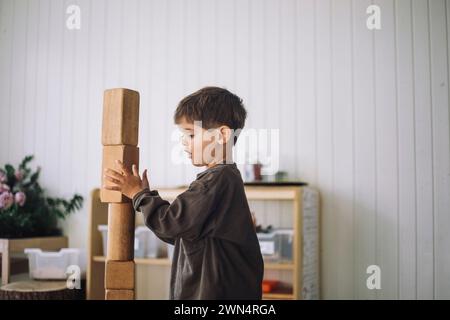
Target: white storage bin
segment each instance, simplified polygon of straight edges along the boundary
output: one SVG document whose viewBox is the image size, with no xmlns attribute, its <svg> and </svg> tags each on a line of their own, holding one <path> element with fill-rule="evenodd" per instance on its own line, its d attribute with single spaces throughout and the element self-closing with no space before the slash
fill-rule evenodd
<svg viewBox="0 0 450 320">
<path fill-rule="evenodd" d="M 34 248 L 28 248 L 23 251 L 28 255 L 29 263 L 29 270 L 30 278 L 35 279 L 67 279 L 68 275 L 67 272 L 69 266 L 74 265 L 79 267 L 81 272 L 80 276 L 84 277 L 86 269 L 86 262 L 84 254 L 80 249 L 72 248 L 68 248 L 62 249 L 58 252 L 44 252 L 40 249 Z"/>
<path fill-rule="evenodd" d="M 265 259 L 271 260 L 275 260 L 277 259 L 275 243 L 275 232 L 271 232 L 269 233 L 257 233 L 258 240 L 260 245 L 261 253 Z"/>
<path fill-rule="evenodd" d="M 279 229 L 269 233 L 258 233 L 257 235 L 259 242 L 262 254 L 265 259 L 269 261 L 278 262 L 287 262 L 292 261 L 293 229 Z"/>
<path fill-rule="evenodd" d="M 161 241 L 148 227 L 144 226 L 138 226 L 135 231 L 135 257 L 142 258 L 158 258 L 163 256 L 164 246 L 164 242 Z"/>
<path fill-rule="evenodd" d="M 146 257 L 152 258 L 156 258 L 161 256 L 162 247 L 162 243 L 160 239 L 150 230 L 148 230 Z"/>
<path fill-rule="evenodd" d="M 139 226 L 135 229 L 134 248 L 134 254 L 135 258 L 157 258 L 162 256 L 162 252 L 164 247 L 164 243 L 146 226 Z M 106 256 L 107 252 L 108 226 L 106 225 L 99 225 L 98 230 L 102 233 L 103 251 L 103 255 Z"/>
<path fill-rule="evenodd" d="M 149 234 L 149 229 L 143 226 L 140 226 L 135 229 L 135 231 L 134 254 L 135 258 L 144 258 L 146 255 L 146 250 Z"/>
<path fill-rule="evenodd" d="M 135 231 L 135 257 L 142 258 L 158 258 L 162 256 L 163 243 L 148 227 L 144 226 L 138 226 Z"/>
<path fill-rule="evenodd" d="M 278 260 L 281 262 L 291 262 L 293 259 L 293 237 L 294 239 L 293 229 L 279 229 L 275 231 L 276 247 L 277 247 L 279 252 L 279 256 Z"/>
<path fill-rule="evenodd" d="M 164 242 L 159 239 L 155 234 L 153 231 L 152 231 L 147 227 L 141 227 L 145 229 L 146 236 L 145 251 L 145 257 L 150 258 L 158 258 L 162 257 L 164 252 L 165 246 Z"/>
</svg>

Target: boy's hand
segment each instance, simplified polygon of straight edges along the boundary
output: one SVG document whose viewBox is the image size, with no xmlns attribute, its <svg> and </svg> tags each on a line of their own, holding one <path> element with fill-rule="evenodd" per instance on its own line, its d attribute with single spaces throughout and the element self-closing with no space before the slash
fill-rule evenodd
<svg viewBox="0 0 450 320">
<path fill-rule="evenodd" d="M 149 188 L 149 184 L 147 176 L 147 170 L 144 170 L 142 180 L 140 177 L 136 165 L 132 164 L 132 172 L 127 168 L 124 165 L 121 161 L 117 160 L 115 162 L 119 165 L 121 172 L 119 172 L 109 168 L 105 169 L 104 179 L 111 182 L 112 186 L 108 185 L 104 185 L 104 188 L 110 190 L 119 191 L 126 196 L 131 199 L 140 191 L 146 188 Z"/>
</svg>

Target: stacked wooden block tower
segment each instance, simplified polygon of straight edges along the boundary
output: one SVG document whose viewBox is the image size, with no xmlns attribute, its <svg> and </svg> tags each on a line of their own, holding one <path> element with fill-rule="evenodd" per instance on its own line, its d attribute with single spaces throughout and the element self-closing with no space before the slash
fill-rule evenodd
<svg viewBox="0 0 450 320">
<path fill-rule="evenodd" d="M 108 203 L 108 233 L 107 254 L 105 268 L 105 300 L 134 300 L 135 267 L 134 260 L 134 239 L 135 215 L 131 200 L 124 196 L 121 192 L 108 190 L 102 188 L 100 192 L 101 201 Z M 139 123 L 139 93 L 132 90 L 119 88 L 106 90 L 104 94 L 102 137 L 103 150 L 102 169 L 102 177 L 106 168 L 112 168 L 120 172 L 115 160 L 121 160 L 127 168 L 131 169 L 132 164 L 139 165 L 138 131 Z M 109 183 L 102 178 L 102 185 Z"/>
</svg>

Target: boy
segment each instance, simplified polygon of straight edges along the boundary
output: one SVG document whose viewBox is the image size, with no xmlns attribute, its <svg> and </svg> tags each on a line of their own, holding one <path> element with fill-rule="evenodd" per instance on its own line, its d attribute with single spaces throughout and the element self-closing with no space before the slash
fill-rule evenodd
<svg viewBox="0 0 450 320">
<path fill-rule="evenodd" d="M 190 185 L 188 190 L 178 196 L 171 204 L 161 198 L 156 190 L 150 191 L 146 169 L 141 179 L 134 164 L 131 172 L 119 162 L 122 173 L 107 168 L 105 178 L 114 184 L 106 188 L 120 191 L 131 199 L 135 209 L 143 214 L 145 223 L 159 238 L 168 243 L 175 245 L 171 272 L 170 299 L 261 299 L 261 286 L 263 275 L 263 262 L 260 250 L 240 173 L 232 159 L 232 147 L 236 142 L 239 130 L 245 126 L 246 111 L 241 99 L 227 90 L 216 87 L 206 87 L 182 99 L 175 112 L 174 121 L 184 134 L 182 143 L 194 166 L 207 166 Z"/>
</svg>

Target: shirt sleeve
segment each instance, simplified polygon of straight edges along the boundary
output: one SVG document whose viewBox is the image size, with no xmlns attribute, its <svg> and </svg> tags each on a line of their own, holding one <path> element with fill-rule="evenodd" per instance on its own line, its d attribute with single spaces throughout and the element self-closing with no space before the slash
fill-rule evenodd
<svg viewBox="0 0 450 320">
<path fill-rule="evenodd" d="M 217 195 L 223 192 L 223 184 L 220 175 L 214 179 L 214 183 L 205 183 L 199 180 L 192 182 L 188 189 L 180 195 L 171 203 L 161 198 L 156 190 L 144 189 L 133 197 L 133 205 L 136 211 L 142 212 L 146 226 L 150 228 L 158 237 L 172 239 L 181 238 L 192 241 L 202 238 L 204 236 L 214 228 L 214 221 L 213 212 L 219 198 Z"/>
</svg>

